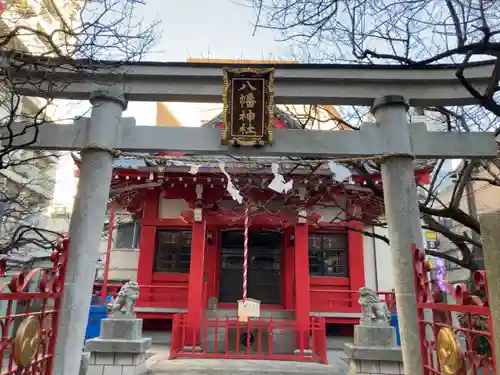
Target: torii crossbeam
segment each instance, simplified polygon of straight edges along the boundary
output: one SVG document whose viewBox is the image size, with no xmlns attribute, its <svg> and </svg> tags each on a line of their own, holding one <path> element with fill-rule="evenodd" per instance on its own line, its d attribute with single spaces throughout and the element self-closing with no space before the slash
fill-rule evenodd
<svg viewBox="0 0 500 375">
<path fill-rule="evenodd" d="M 360 131 L 321 131 L 274 129 L 275 141 L 272 146 L 259 148 L 242 148 L 228 147 L 221 144 L 221 129 L 209 128 L 135 126 L 134 118 L 124 118 L 116 126 L 116 137 L 109 143 L 94 137 L 87 131 L 91 118 L 83 118 L 70 125 L 61 125 L 49 123 L 42 124 L 37 127 L 37 142 L 25 147 L 31 149 L 68 150 L 77 151 L 87 148 L 91 145 L 128 152 L 139 152 L 150 153 L 169 152 L 208 155 L 229 155 L 237 157 L 273 157 L 348 158 L 367 158 L 398 153 L 409 153 L 420 159 L 451 158 L 476 158 L 491 157 L 496 144 L 491 134 L 484 132 L 459 133 L 455 132 L 428 132 L 424 123 L 412 123 L 409 127 L 410 147 L 403 144 L 390 142 L 391 136 L 386 129 L 373 123 L 364 123 Z M 35 129 L 31 128 L 24 129 L 25 125 L 20 122 L 10 127 L 15 134 L 22 134 L 13 138 L 13 146 L 27 145 L 35 137 Z"/>
<path fill-rule="evenodd" d="M 117 87 L 125 93 L 128 101 L 199 102 L 216 103 L 221 100 L 222 67 L 247 68 L 241 64 L 220 64 L 169 62 L 122 62 L 75 60 L 69 65 L 66 59 L 35 57 L 31 64 L 25 56 L 22 65 L 6 69 L 14 89 L 23 95 L 82 100 L 88 99 L 88 94 L 105 86 Z M 387 65 L 319 64 L 279 64 L 276 69 L 276 84 L 274 98 L 276 104 L 296 104 L 371 105 L 375 97 L 396 94 L 404 96 L 410 105 L 425 107 L 429 106 L 468 105 L 478 103 L 456 78 L 457 65 L 439 65 L 412 67 Z M 464 72 L 467 81 L 481 93 L 487 88 L 493 73 L 494 61 L 486 61 L 468 65 Z M 269 64 L 251 64 L 256 68 L 273 67 Z"/>
</svg>

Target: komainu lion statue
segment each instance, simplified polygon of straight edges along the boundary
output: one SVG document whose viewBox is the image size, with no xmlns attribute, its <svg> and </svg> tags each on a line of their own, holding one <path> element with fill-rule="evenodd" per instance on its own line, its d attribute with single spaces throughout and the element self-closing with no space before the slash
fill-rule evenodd
<svg viewBox="0 0 500 375">
<path fill-rule="evenodd" d="M 108 311 L 110 314 L 110 316 L 115 318 L 124 317 L 134 318 L 135 316 L 134 307 L 139 296 L 139 285 L 135 282 L 127 282 L 120 290 L 117 296 L 108 306 Z"/>
<path fill-rule="evenodd" d="M 361 324 L 367 324 L 390 325 L 391 318 L 391 314 L 387 307 L 386 303 L 380 301 L 379 297 L 375 291 L 365 286 L 358 290 L 359 295 L 359 299 L 358 301 L 362 308 L 362 313 Z"/>
</svg>

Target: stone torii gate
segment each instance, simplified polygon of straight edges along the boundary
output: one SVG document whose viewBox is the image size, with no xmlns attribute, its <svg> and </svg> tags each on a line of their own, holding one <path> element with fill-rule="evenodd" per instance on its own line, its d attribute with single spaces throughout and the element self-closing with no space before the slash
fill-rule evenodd
<svg viewBox="0 0 500 375">
<path fill-rule="evenodd" d="M 104 221 L 112 172 L 113 150 L 144 152 L 181 152 L 206 155 L 319 157 L 324 159 L 343 158 L 376 157 L 381 160 L 385 207 L 390 237 L 405 375 L 422 375 L 416 302 L 414 291 L 411 244 L 421 245 L 420 218 L 412 158 L 486 158 L 496 156 L 497 148 L 492 133 L 461 133 L 427 132 L 424 124 L 409 124 L 407 118 L 408 105 L 426 106 L 437 105 L 476 104 L 454 76 L 456 67 L 441 67 L 421 69 L 381 68 L 326 65 L 278 65 L 276 73 L 275 102 L 287 104 L 339 104 L 370 105 L 377 123 L 365 123 L 360 132 L 346 131 L 325 132 L 275 129 L 273 145 L 258 149 L 221 146 L 220 129 L 204 128 L 180 128 L 136 126 L 133 118 L 121 118 L 129 100 L 159 101 L 220 102 L 222 83 L 221 65 L 141 63 L 122 66 L 111 71 L 105 66 L 88 66 L 88 76 L 80 72 L 71 74 L 62 66 L 60 71 L 45 72 L 27 67 L 11 73 L 16 87 L 16 76 L 20 78 L 19 94 L 74 99 L 89 99 L 93 107 L 90 118 L 77 119 L 73 125 L 41 124 L 36 143 L 27 146 L 32 149 L 80 150 L 82 159 L 79 187 L 70 226 L 71 241 L 63 302 L 58 333 L 54 375 L 74 375 L 78 373 L 101 233 Z M 492 63 L 470 68 L 471 82 L 479 89 L 486 89 L 492 70 Z M 13 141 L 20 145 L 33 138 L 34 132 L 33 128 Z M 26 75 L 35 80 L 39 76 L 41 84 L 35 88 L 26 84 Z M 19 123 L 19 130 L 13 129 L 15 134 L 22 134 L 23 125 Z"/>
</svg>

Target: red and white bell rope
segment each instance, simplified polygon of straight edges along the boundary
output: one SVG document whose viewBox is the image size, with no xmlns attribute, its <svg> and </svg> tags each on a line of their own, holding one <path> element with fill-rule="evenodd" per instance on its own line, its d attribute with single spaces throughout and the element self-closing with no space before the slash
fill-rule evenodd
<svg viewBox="0 0 500 375">
<path fill-rule="evenodd" d="M 248 259 L 248 242 L 249 220 L 249 209 L 248 205 L 245 205 L 244 218 L 244 250 L 243 273 L 243 290 L 242 288 L 243 296 L 243 302 L 246 303 L 247 297 L 247 281 Z"/>
</svg>

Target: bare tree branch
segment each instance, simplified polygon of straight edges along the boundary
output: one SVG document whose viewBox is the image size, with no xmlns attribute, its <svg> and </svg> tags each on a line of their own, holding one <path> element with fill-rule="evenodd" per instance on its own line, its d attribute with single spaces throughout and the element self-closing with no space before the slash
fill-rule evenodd
<svg viewBox="0 0 500 375">
<path fill-rule="evenodd" d="M 66 120 L 57 116 L 57 107 L 66 104 L 46 97 L 30 98 L 19 95 L 18 88 L 27 85 L 36 88 L 45 84 L 43 80 L 36 80 L 29 77 L 12 79 L 15 73 L 34 61 L 36 66 L 50 74 L 51 69 L 63 68 L 73 72 L 82 71 L 77 61 L 112 59 L 118 61 L 117 65 L 141 59 L 154 43 L 156 36 L 153 25 L 146 24 L 136 17 L 135 8 L 145 2 L 137 0 L 100 0 L 66 1 L 44 0 L 35 9 L 30 2 L 8 2 L 0 20 L 0 68 L 2 72 L 0 81 L 0 254 L 38 249 L 49 250 L 61 234 L 47 228 L 46 213 L 52 201 L 55 182 L 55 166 L 61 153 L 41 151 L 29 151 L 24 149 L 37 141 L 39 125 L 45 122 Z M 14 146 L 14 141 L 29 131 L 33 136 L 21 145 Z M 51 57 L 57 57 L 65 64 L 58 67 Z M 23 123 L 25 128 L 14 130 L 13 123 Z"/>
<path fill-rule="evenodd" d="M 499 79 L 500 75 L 500 3 L 493 1 L 433 0 L 388 2 L 371 0 L 248 0 L 249 5 L 258 6 L 260 14 L 255 27 L 274 29 L 282 34 L 281 40 L 291 44 L 296 56 L 303 61 L 326 62 L 343 62 L 367 64 L 395 64 L 411 66 L 422 66 L 440 63 L 458 65 L 457 80 L 477 101 L 478 105 L 463 107 L 436 107 L 423 109 L 431 123 L 442 122 L 442 131 L 457 132 L 482 131 L 495 132 L 496 136 L 500 135 Z M 456 226 L 480 234 L 478 220 L 459 208 L 464 205 L 465 188 L 470 181 L 485 182 L 486 188 L 497 189 L 500 178 L 494 170 L 500 170 L 500 159 L 491 161 L 472 160 L 465 161 L 451 190 L 451 198 L 445 201 L 441 186 L 444 161 L 436 161 L 430 185 L 421 189 L 426 195 L 419 205 L 422 217 L 426 222 L 425 227 L 436 231 L 452 242 L 462 253 L 463 259 L 454 258 L 443 253 L 442 257 L 470 269 L 476 268 L 470 248 L 481 244 L 442 225 L 443 220 L 450 219 Z M 496 63 L 488 87 L 482 92 L 474 86 L 474 81 L 467 76 L 468 67 L 479 61 L 492 60 Z M 375 183 L 371 177 L 372 172 L 379 170 L 379 166 L 369 163 L 350 163 L 350 167 L 365 181 L 365 185 L 380 199 L 383 195 L 383 186 Z M 355 129 L 365 120 L 364 116 L 357 116 L 358 108 L 341 109 L 343 119 Z M 440 256 L 441 252 L 431 252 L 436 256 Z M 304 119 L 310 123 L 318 120 Z M 329 9 L 321 13 L 317 9 Z"/>
</svg>

